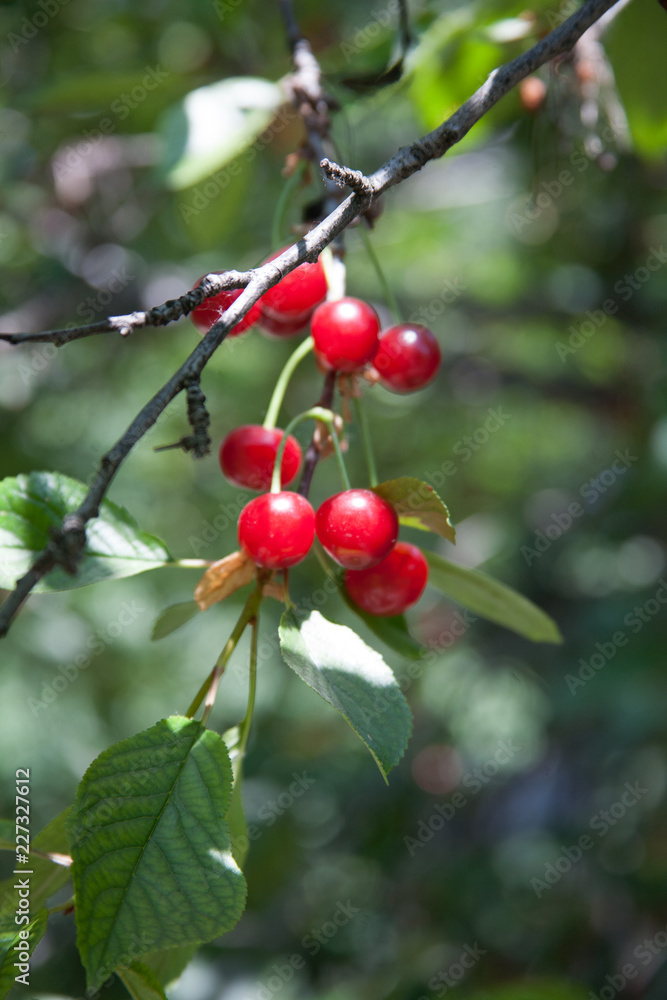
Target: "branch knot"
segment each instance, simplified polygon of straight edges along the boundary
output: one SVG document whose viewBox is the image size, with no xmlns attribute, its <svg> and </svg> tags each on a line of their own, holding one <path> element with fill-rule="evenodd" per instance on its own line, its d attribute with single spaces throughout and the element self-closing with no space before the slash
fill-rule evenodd
<svg viewBox="0 0 667 1000">
<path fill-rule="evenodd" d="M 374 190 L 373 182 L 361 172 L 338 164 L 325 157 L 320 162 L 320 167 L 327 176 L 341 186 L 348 186 L 356 194 L 367 197 L 372 197 Z"/>
</svg>

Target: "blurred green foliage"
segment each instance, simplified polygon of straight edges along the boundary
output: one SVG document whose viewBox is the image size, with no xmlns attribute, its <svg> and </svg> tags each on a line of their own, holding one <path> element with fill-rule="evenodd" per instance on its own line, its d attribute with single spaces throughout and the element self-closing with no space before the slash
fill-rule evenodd
<svg viewBox="0 0 667 1000">
<path fill-rule="evenodd" d="M 666 579 L 663 507 L 667 473 L 664 319 L 667 306 L 667 167 L 664 154 L 667 18 L 658 4 L 634 0 L 616 18 L 605 39 L 618 86 L 599 76 L 600 64 L 566 61 L 540 70 L 547 100 L 531 115 L 511 93 L 451 153 L 390 193 L 371 240 L 405 315 L 435 329 L 445 358 L 438 380 L 416 396 L 398 397 L 376 387 L 366 394 L 381 478 L 416 475 L 437 487 L 457 523 L 458 547 L 443 542 L 436 551 L 513 585 L 554 616 L 565 638 L 563 647 L 535 646 L 490 623 L 468 617 L 430 590 L 409 617 L 414 632 L 439 650 L 438 662 L 421 672 L 385 649 L 416 715 L 413 739 L 387 787 L 349 727 L 281 663 L 277 646 L 278 605 L 271 601 L 261 627 L 258 705 L 244 787 L 249 822 L 259 831 L 248 856 L 249 907 L 237 929 L 200 953 L 170 998 L 244 1000 L 249 997 L 434 999 L 450 989 L 473 1000 L 575 1000 L 627 982 L 625 996 L 664 997 L 667 739 L 664 728 Z M 169 122 L 190 92 L 233 76 L 278 81 L 290 68 L 277 6 L 253 0 L 69 0 L 0 6 L 0 329 L 35 331 L 154 305 L 188 289 L 206 270 L 251 266 L 267 255 L 285 159 L 304 139 L 297 119 L 287 116 L 208 180 L 177 191 L 167 188 Z M 31 599 L 3 643 L 0 730 L 6 817 L 15 768 L 31 767 L 34 833 L 70 803 L 84 769 L 106 746 L 186 708 L 233 626 L 239 602 L 216 606 L 160 642 L 150 642 L 151 624 L 165 606 L 191 599 L 198 571 L 166 568 L 139 577 Z M 333 125 L 341 160 L 367 172 L 455 109 L 497 64 L 515 56 L 568 14 L 571 5 L 504 3 L 411 2 L 413 40 L 400 81 L 379 88 L 370 83 L 397 61 L 397 5 L 296 3 L 295 8 L 341 107 Z M 198 334 L 186 320 L 122 340 L 105 334 L 64 347 L 0 347 L 1 475 L 52 469 L 86 482 L 100 456 L 196 344 Z M 138 445 L 114 481 L 111 496 L 178 558 L 218 559 L 236 546 L 235 519 L 246 498 L 221 478 L 215 454 L 199 463 L 176 451 L 153 452 L 186 432 L 181 398 Z M 238 423 L 261 422 L 273 382 L 293 346 L 253 333 L 223 344 L 203 377 L 215 442 Z M 33 958 L 31 996 L 84 994 L 71 915 L 53 919 Z M 391 317 L 357 229 L 346 235 L 348 289 Z M 247 644 L 241 643 L 211 719 L 220 732 L 240 719 L 245 706 Z M 320 376 L 307 361 L 288 390 L 285 422 L 319 397 Z M 82 652 L 88 663 L 48 707 L 35 713 L 28 705 Z M 312 559 L 292 574 L 295 596 L 318 595 L 322 571 Z M 312 496 L 316 504 L 340 487 L 332 462 L 318 468 Z M 354 484 L 366 483 L 360 441 L 352 424 L 348 464 Z M 293 226 L 320 190 L 311 176 L 290 207 Z M 326 597 L 325 615 L 356 628 L 359 623 L 339 599 Z M 314 781 L 300 796 L 287 792 L 298 774 Z M 644 790 L 631 806 L 621 796 L 637 781 Z M 584 834 L 593 842 L 572 862 Z M 116 981 L 105 996 L 127 995 Z"/>
</svg>

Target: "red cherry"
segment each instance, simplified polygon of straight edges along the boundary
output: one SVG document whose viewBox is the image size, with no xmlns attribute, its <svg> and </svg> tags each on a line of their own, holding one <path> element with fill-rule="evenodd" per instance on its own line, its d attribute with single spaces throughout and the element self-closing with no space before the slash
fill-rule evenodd
<svg viewBox="0 0 667 1000">
<path fill-rule="evenodd" d="M 281 429 L 268 429 L 258 425 L 243 425 L 230 432 L 225 438 L 220 446 L 219 455 L 220 466 L 225 477 L 235 485 L 256 490 L 266 490 L 270 488 L 275 458 L 284 433 Z M 289 434 L 283 454 L 281 465 L 281 485 L 286 487 L 295 477 L 300 467 L 302 455 L 300 445 L 294 437 Z"/>
<path fill-rule="evenodd" d="M 352 600 L 363 610 L 375 616 L 390 616 L 400 614 L 417 601 L 425 588 L 428 577 L 428 564 L 422 552 L 414 545 L 404 542 L 398 542 L 383 560 L 372 567 L 358 571 L 348 570 L 344 577 L 346 589 Z"/>
<path fill-rule="evenodd" d="M 200 333 L 205 334 L 221 317 L 225 311 L 242 293 L 243 289 L 223 291 L 205 300 L 190 313 L 190 318 Z M 228 334 L 228 336 L 237 336 L 259 321 L 261 313 L 261 300 L 252 305 L 248 312 Z M 200 278 L 193 288 L 203 279 Z M 219 274 L 225 272 L 209 272 Z"/>
<path fill-rule="evenodd" d="M 360 569 L 374 565 L 386 556 L 397 540 L 399 528 L 398 518 L 394 509 L 389 503 L 371 490 L 359 489 L 350 489 L 329 498 L 319 507 L 316 517 L 316 529 L 319 540 L 329 555 L 339 564 L 349 569 Z"/>
<path fill-rule="evenodd" d="M 238 523 L 238 540 L 243 550 L 258 566 L 270 569 L 282 569 L 292 566 L 304 559 L 313 543 L 315 531 L 315 513 L 309 502 L 299 494 L 286 491 L 277 493 L 265 493 L 251 500 L 241 512 Z"/>
<path fill-rule="evenodd" d="M 379 347 L 372 364 L 380 376 L 380 383 L 386 388 L 397 393 L 407 393 L 420 389 L 433 379 L 440 365 L 441 355 L 437 339 L 430 329 L 422 325 L 406 323 L 394 326 L 381 333 Z"/>
<path fill-rule="evenodd" d="M 312 313 L 309 311 L 294 319 L 283 320 L 276 316 L 262 313 L 258 320 L 258 324 L 261 330 L 271 339 L 278 339 L 293 336 L 302 332 L 308 325 Z"/>
<path fill-rule="evenodd" d="M 284 321 L 300 319 L 305 315 L 309 318 L 314 308 L 325 299 L 327 292 L 326 276 L 320 259 L 313 264 L 308 262 L 300 265 L 283 278 L 262 296 L 262 312 L 264 316 Z M 289 247 L 285 247 L 268 257 L 267 262 L 279 257 Z"/>
<path fill-rule="evenodd" d="M 315 345 L 315 352 L 317 360 L 325 369 L 346 372 L 356 371 L 374 358 L 378 345 L 379 321 L 374 309 L 366 303 L 356 298 L 345 297 L 340 299 L 323 303 L 314 312 L 311 323 L 311 330 Z"/>
</svg>

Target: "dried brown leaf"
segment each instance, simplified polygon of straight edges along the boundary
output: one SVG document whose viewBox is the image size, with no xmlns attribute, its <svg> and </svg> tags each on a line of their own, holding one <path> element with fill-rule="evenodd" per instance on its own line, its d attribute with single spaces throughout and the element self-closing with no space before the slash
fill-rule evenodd
<svg viewBox="0 0 667 1000">
<path fill-rule="evenodd" d="M 213 563 L 202 576 L 195 589 L 194 597 L 201 610 L 205 610 L 215 603 L 223 600 L 252 581 L 255 575 L 256 567 L 248 557 L 242 552 L 235 552 L 222 559 Z"/>
</svg>

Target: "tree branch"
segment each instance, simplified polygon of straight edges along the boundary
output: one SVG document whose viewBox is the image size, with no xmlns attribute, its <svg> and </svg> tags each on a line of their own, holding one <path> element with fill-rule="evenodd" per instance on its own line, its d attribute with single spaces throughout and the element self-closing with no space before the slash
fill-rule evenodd
<svg viewBox="0 0 667 1000">
<path fill-rule="evenodd" d="M 175 396 L 200 375 L 204 367 L 226 336 L 264 292 L 301 263 L 316 260 L 322 250 L 358 216 L 366 210 L 374 197 L 420 170 L 428 161 L 440 157 L 461 140 L 483 115 L 522 79 L 548 61 L 572 48 L 586 29 L 619 0 L 587 0 L 575 14 L 524 54 L 492 72 L 484 85 L 437 129 L 399 151 L 369 178 L 370 188 L 352 194 L 300 240 L 271 262 L 246 273 L 230 271 L 221 276 L 208 275 L 195 290 L 148 311 L 109 319 L 108 327 L 98 324 L 78 329 L 79 337 L 108 330 L 126 334 L 140 326 L 165 324 L 185 314 L 206 297 L 224 288 L 244 288 L 243 292 L 202 339 L 181 367 L 143 408 L 111 450 L 103 457 L 87 494 L 79 508 L 66 517 L 58 535 L 38 557 L 28 573 L 20 579 L 0 611 L 0 636 L 5 634 L 14 615 L 37 582 L 57 564 L 73 572 L 85 546 L 85 524 L 98 515 L 100 505 L 118 468 L 137 442 L 148 431 Z M 16 338 L 53 340 L 58 335 L 76 339 L 76 330 L 33 335 L 1 335 L 11 343 L 21 343 Z"/>
<path fill-rule="evenodd" d="M 294 105 L 303 119 L 308 139 L 308 144 L 315 163 L 320 164 L 325 158 L 324 142 L 329 139 L 330 125 L 330 111 L 339 107 L 338 102 L 323 90 L 321 69 L 308 41 L 302 35 L 293 11 L 292 0 L 278 0 L 283 18 L 294 65 L 294 73 L 285 81 Z M 337 184 L 325 173 L 323 177 L 326 193 L 324 215 L 328 215 L 336 206 L 340 200 L 340 191 Z"/>
<path fill-rule="evenodd" d="M 14 345 L 33 342 L 52 342 L 59 347 L 69 342 L 100 333 L 114 332 L 124 336 L 131 334 L 135 329 L 148 326 L 163 326 L 175 321 L 186 315 L 206 299 L 224 290 L 231 290 L 246 287 L 255 272 L 240 272 L 231 270 L 219 275 L 214 273 L 204 276 L 196 287 L 177 298 L 145 311 L 136 311 L 130 314 L 107 318 L 96 323 L 56 330 L 37 333 L 0 333 L 0 339 Z"/>
</svg>

